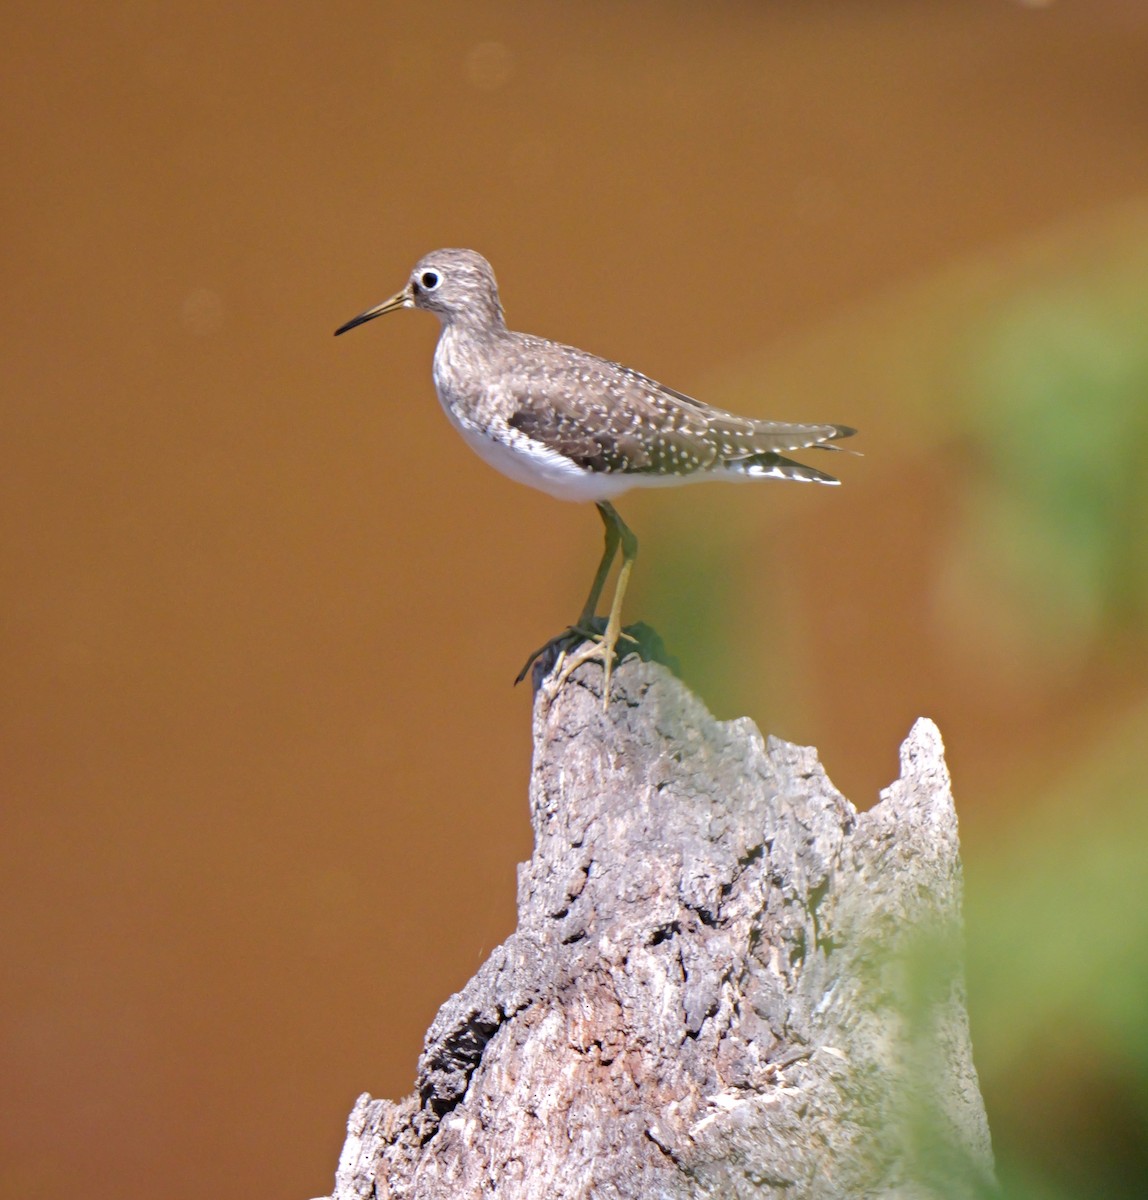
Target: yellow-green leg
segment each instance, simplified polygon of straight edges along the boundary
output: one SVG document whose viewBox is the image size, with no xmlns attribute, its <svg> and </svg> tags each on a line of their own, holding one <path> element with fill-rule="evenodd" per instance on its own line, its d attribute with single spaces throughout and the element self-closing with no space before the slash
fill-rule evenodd
<svg viewBox="0 0 1148 1200">
<path fill-rule="evenodd" d="M 557 681 L 560 686 L 578 666 L 597 657 L 604 665 L 603 708 L 608 706 L 613 665 L 617 645 L 621 632 L 621 616 L 624 597 L 639 545 L 636 537 L 609 502 L 598 502 L 597 506 L 605 528 L 605 543 L 604 552 L 579 622 L 579 626 L 587 626 L 594 616 L 600 596 L 617 550 L 621 547 L 622 559 L 605 631 L 601 636 L 595 635 L 574 654 L 564 653 L 560 664 Z"/>
<path fill-rule="evenodd" d="M 596 615 L 599 599 L 621 540 L 621 530 L 626 528 L 611 505 L 605 502 L 598 502 L 597 507 L 604 525 L 605 541 L 603 553 L 587 599 L 577 625 L 586 628 Z"/>
</svg>

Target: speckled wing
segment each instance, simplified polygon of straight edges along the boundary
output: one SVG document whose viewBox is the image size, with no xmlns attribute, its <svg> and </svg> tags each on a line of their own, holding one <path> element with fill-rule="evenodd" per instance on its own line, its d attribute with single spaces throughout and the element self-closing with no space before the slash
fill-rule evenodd
<svg viewBox="0 0 1148 1200">
<path fill-rule="evenodd" d="M 808 448 L 837 449 L 830 443 L 856 432 L 849 427 L 831 424 L 811 425 L 753 420 L 722 411 L 666 387 L 638 372 L 572 348 L 531 338 L 513 371 L 499 381 L 511 428 L 593 472 L 685 477 L 696 473 L 780 477 L 836 482 L 831 476 L 781 457 L 783 452 Z"/>
</svg>

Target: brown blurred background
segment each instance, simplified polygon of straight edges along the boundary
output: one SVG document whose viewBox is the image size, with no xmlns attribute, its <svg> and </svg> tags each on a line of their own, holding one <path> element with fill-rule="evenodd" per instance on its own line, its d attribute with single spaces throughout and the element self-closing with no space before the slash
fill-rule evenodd
<svg viewBox="0 0 1148 1200">
<path fill-rule="evenodd" d="M 1015 1195 L 1145 1194 L 1148 914 L 1141 868 L 1148 737 L 1145 618 L 1148 607 L 1148 7 L 1140 0 L 705 3 L 203 5 L 9 5 L 0 57 L 4 134 L 3 444 L 2 949 L 0 1189 L 15 1200 L 81 1190 L 92 1200 L 159 1185 L 168 1197 L 314 1196 L 328 1190 L 355 1094 L 405 1095 L 433 1012 L 514 926 L 515 864 L 528 855 L 529 692 L 509 685 L 524 656 L 576 613 L 600 550 L 596 514 L 510 484 L 470 454 L 444 421 L 429 380 L 435 321 L 403 313 L 335 341 L 336 325 L 400 287 L 418 256 L 440 245 L 475 246 L 495 263 L 511 324 L 615 357 L 709 401 L 759 416 L 857 424 L 864 458 L 837 458 L 843 489 L 716 488 L 627 496 L 621 508 L 643 543 L 627 616 L 655 624 L 713 711 L 819 749 L 836 783 L 862 808 L 897 774 L 897 746 L 918 714 L 938 719 L 948 746 L 965 841 L 974 1040 L 998 1152 Z"/>
</svg>

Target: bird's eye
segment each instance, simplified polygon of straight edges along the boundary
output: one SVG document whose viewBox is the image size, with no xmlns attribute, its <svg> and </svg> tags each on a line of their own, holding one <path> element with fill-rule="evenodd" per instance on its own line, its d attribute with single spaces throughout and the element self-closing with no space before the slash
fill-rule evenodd
<svg viewBox="0 0 1148 1200">
<path fill-rule="evenodd" d="M 438 272 L 429 270 L 422 273 L 419 280 L 423 288 L 429 292 L 437 289 L 441 281 L 441 277 Z"/>
</svg>

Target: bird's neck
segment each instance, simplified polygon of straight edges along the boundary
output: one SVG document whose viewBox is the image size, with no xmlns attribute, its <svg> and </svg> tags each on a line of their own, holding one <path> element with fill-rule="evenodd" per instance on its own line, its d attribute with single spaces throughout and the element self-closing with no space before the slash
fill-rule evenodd
<svg viewBox="0 0 1148 1200">
<path fill-rule="evenodd" d="M 445 391 L 448 395 L 467 390 L 467 382 L 490 376 L 491 364 L 498 359 L 500 349 L 509 333 L 499 312 L 499 321 L 476 321 L 468 314 L 443 322 L 434 357 L 434 375 L 441 394 Z"/>
<path fill-rule="evenodd" d="M 452 357 L 465 357 L 470 359 L 485 360 L 495 346 L 501 343 L 508 332 L 502 313 L 499 309 L 480 313 L 469 311 L 454 315 L 448 320 L 443 320 L 439 342 L 440 352 Z"/>
<path fill-rule="evenodd" d="M 496 337 L 507 332 L 506 322 L 501 305 L 497 298 L 474 299 L 466 308 L 449 314 L 442 322 L 444 335 L 448 333 L 463 337 Z"/>
</svg>

